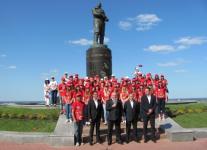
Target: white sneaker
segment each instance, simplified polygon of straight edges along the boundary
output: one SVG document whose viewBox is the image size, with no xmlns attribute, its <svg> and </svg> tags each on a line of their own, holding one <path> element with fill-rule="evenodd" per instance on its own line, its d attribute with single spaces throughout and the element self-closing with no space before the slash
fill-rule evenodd
<svg viewBox="0 0 207 150">
<path fill-rule="evenodd" d="M 69 119 L 66 119 L 65 123 L 68 123 L 69 121 Z"/>
<path fill-rule="evenodd" d="M 88 125 L 90 125 L 90 122 L 88 122 Z"/>
<path fill-rule="evenodd" d="M 79 143 L 76 143 L 76 147 L 80 146 L 79 145 Z"/>
<path fill-rule="evenodd" d="M 107 122 L 104 122 L 104 125 L 107 125 Z"/>
<path fill-rule="evenodd" d="M 72 123 L 72 121 L 73 120 L 69 119 L 69 123 Z"/>
</svg>

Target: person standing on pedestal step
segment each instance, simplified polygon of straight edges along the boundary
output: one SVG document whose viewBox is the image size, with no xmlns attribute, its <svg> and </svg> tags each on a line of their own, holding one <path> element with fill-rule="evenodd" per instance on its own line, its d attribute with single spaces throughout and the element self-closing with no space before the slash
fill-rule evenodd
<svg viewBox="0 0 207 150">
<path fill-rule="evenodd" d="M 56 80 L 55 81 L 55 77 L 51 77 L 50 87 L 51 91 L 51 104 L 56 107 L 57 103 L 57 98 L 58 88 L 58 84 Z"/>
<path fill-rule="evenodd" d="M 138 103 L 134 98 L 132 93 L 130 93 L 129 96 L 129 100 L 125 102 L 124 106 L 124 110 L 126 118 L 126 142 L 129 143 L 130 139 L 131 125 L 133 125 L 134 133 L 135 141 L 138 142 L 139 142 L 138 137 L 137 129 L 137 125 L 140 109 L 140 107 Z"/>
<path fill-rule="evenodd" d="M 60 114 L 64 114 L 65 111 L 64 110 L 65 103 L 66 89 L 66 81 L 64 77 L 61 78 L 61 82 L 58 86 L 58 88 L 60 103 Z"/>
<path fill-rule="evenodd" d="M 161 82 L 158 83 L 158 88 L 156 89 L 155 94 L 157 99 L 158 109 L 158 120 L 160 121 L 165 119 L 165 104 L 167 100 L 166 93 L 166 89 L 163 87 Z"/>
<path fill-rule="evenodd" d="M 144 142 L 145 144 L 148 140 L 147 135 L 147 129 L 148 121 L 150 121 L 150 123 L 152 130 L 152 140 L 155 144 L 156 143 L 156 139 L 155 134 L 156 130 L 155 127 L 155 116 L 156 102 L 156 98 L 152 93 L 151 95 L 151 90 L 150 88 L 146 88 L 145 91 L 145 95 L 142 96 L 141 101 L 141 109 L 143 120 L 143 130 L 144 138 Z"/>
<path fill-rule="evenodd" d="M 116 141 L 117 143 L 122 144 L 121 135 L 121 129 L 120 127 L 122 115 L 123 111 L 122 102 L 119 100 L 116 92 L 112 92 L 111 97 L 111 99 L 106 102 L 106 109 L 109 113 L 108 120 L 108 145 L 111 145 L 112 143 L 112 133 L 113 127 L 115 124 Z"/>
<path fill-rule="evenodd" d="M 77 94 L 76 92 L 76 99 L 74 103 L 72 105 L 72 114 L 74 125 L 74 145 L 79 146 L 83 144 L 82 141 L 82 132 L 83 128 L 84 116 L 84 109 L 85 105 L 82 101 L 82 95 L 79 91 Z"/>
<path fill-rule="evenodd" d="M 100 124 L 102 112 L 103 111 L 102 104 L 100 99 L 98 99 L 98 92 L 94 91 L 93 94 L 92 99 L 89 100 L 88 105 L 88 116 L 90 123 L 89 140 L 89 144 L 92 145 L 93 145 L 93 138 L 94 126 L 96 126 L 96 142 L 98 143 L 102 142 L 100 140 Z"/>
<path fill-rule="evenodd" d="M 102 104 L 104 116 L 104 125 L 107 125 L 108 119 L 108 111 L 106 109 L 106 104 L 107 102 L 110 98 L 110 93 L 109 89 L 108 84 L 104 84 L 106 85 L 104 87 L 101 96 L 102 94 Z"/>
<path fill-rule="evenodd" d="M 44 94 L 45 106 L 49 107 L 50 101 L 50 85 L 49 87 L 50 82 L 49 79 L 46 79 L 44 83 Z"/>
</svg>

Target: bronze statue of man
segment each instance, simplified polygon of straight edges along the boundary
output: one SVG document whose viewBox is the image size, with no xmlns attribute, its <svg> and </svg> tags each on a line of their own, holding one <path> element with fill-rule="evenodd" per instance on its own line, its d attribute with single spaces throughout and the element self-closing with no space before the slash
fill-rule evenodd
<svg viewBox="0 0 207 150">
<path fill-rule="evenodd" d="M 104 10 L 100 7 L 102 7 L 100 2 L 92 11 L 94 19 L 94 42 L 93 40 L 94 45 L 100 44 L 104 44 L 105 27 L 105 22 L 109 21 L 108 20 L 107 15 L 106 17 Z"/>
</svg>

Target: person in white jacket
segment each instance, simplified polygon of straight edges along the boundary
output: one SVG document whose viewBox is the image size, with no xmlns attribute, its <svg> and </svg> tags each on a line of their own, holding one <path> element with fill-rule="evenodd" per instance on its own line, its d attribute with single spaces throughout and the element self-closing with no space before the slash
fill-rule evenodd
<svg viewBox="0 0 207 150">
<path fill-rule="evenodd" d="M 53 106 L 56 106 L 57 104 L 57 100 L 58 88 L 58 84 L 56 80 L 55 81 L 55 77 L 51 77 L 51 80 L 49 86 L 50 84 L 51 96 L 51 102 Z"/>
<path fill-rule="evenodd" d="M 49 107 L 50 101 L 50 84 L 49 86 L 50 82 L 49 79 L 46 79 L 44 83 L 44 96 L 45 106 Z"/>
</svg>

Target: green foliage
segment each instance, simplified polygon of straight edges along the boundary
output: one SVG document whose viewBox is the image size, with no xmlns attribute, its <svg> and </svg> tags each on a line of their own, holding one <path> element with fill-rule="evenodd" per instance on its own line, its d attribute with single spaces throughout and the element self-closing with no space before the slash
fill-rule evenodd
<svg viewBox="0 0 207 150">
<path fill-rule="evenodd" d="M 16 114 L 12 113 L 10 113 L 9 115 L 8 113 L 8 118 L 12 119 L 16 118 Z"/>
<path fill-rule="evenodd" d="M 25 108 L 15 107 L 7 106 L 9 107 L 1 106 L 0 107 L 0 130 L 3 131 L 9 131 L 28 132 L 53 132 L 57 122 L 57 120 L 59 116 L 59 109 L 37 109 Z"/>
<path fill-rule="evenodd" d="M 203 112 L 199 113 L 188 113 L 181 115 L 177 116 L 174 118 L 173 119 L 179 124 L 183 127 L 186 128 L 206 128 L 207 126 L 207 112 Z"/>
<path fill-rule="evenodd" d="M 192 113 L 196 113 L 207 112 L 207 103 L 194 103 L 192 104 L 170 104 L 166 105 L 166 111 L 167 115 L 171 117 L 175 117 L 179 115 L 187 114 Z"/>
<path fill-rule="evenodd" d="M 56 121 L 58 119 L 59 115 L 59 110 L 57 109 L 34 109 L 28 108 L 12 107 L 8 107 L 0 106 L 0 118 L 6 118 L 15 119 L 32 120 L 37 120 L 35 119 L 44 120 L 52 120 Z"/>
</svg>

